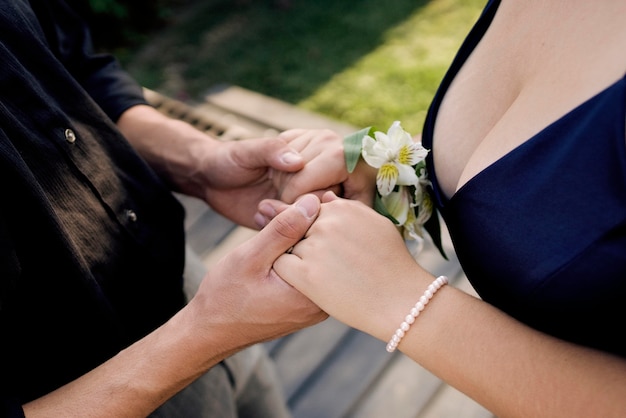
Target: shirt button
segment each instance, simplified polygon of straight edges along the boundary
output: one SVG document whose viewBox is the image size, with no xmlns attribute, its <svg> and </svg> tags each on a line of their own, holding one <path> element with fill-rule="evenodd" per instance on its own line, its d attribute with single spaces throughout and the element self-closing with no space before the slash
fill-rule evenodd
<svg viewBox="0 0 626 418">
<path fill-rule="evenodd" d="M 73 130 L 72 130 L 68 128 L 68 129 L 65 130 L 65 137 L 66 141 L 70 143 L 74 143 L 76 140 L 76 136 Z"/>
<path fill-rule="evenodd" d="M 126 217 L 130 222 L 136 222 L 137 220 L 137 214 L 132 210 L 129 209 L 125 211 Z"/>
</svg>

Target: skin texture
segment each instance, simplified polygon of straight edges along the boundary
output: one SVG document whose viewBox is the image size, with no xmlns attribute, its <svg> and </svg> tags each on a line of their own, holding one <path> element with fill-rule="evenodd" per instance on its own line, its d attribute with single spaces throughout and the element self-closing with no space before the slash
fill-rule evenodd
<svg viewBox="0 0 626 418">
<path fill-rule="evenodd" d="M 372 207 L 374 198 L 376 171 L 361 160 L 351 174 L 347 172 L 343 151 L 343 139 L 333 131 L 325 129 L 306 130 L 302 129 L 293 129 L 281 133 L 279 138 L 284 140 L 294 149 L 298 151 L 306 163 L 303 169 L 296 172 L 274 171 L 272 177 L 276 188 L 280 191 L 278 199 L 265 199 L 260 202 L 258 210 L 254 217 L 257 226 L 262 227 L 277 214 L 287 207 L 286 203 L 291 203 L 300 193 L 313 193 L 321 197 L 325 191 L 332 191 L 343 197 L 361 202 Z"/>
</svg>

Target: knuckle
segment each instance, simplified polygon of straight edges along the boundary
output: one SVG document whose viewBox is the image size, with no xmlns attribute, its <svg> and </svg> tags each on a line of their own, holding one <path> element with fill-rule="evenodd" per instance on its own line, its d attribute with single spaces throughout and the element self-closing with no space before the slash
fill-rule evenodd
<svg viewBox="0 0 626 418">
<path fill-rule="evenodd" d="M 280 238 L 285 238 L 291 240 L 299 239 L 302 235 L 299 224 L 292 217 L 288 216 L 285 216 L 276 218 L 276 225 L 274 229 L 275 234 Z"/>
</svg>

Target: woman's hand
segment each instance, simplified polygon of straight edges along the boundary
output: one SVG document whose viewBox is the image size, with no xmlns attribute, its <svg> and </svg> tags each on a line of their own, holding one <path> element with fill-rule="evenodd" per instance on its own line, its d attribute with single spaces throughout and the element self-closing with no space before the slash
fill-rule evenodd
<svg viewBox="0 0 626 418">
<path fill-rule="evenodd" d="M 273 269 L 274 261 L 300 240 L 318 214 L 320 207 L 319 199 L 313 195 L 305 195 L 281 214 L 256 235 L 236 248 L 219 261 L 207 274 L 190 304 L 198 312 L 193 316 L 201 326 L 207 327 L 206 333 L 222 337 L 221 345 L 238 349 L 250 344 L 282 336 L 325 319 L 327 315 L 297 290 L 282 280 Z"/>
<path fill-rule="evenodd" d="M 290 254 L 283 255 L 274 263 L 274 268 L 281 278 L 303 293 L 330 315 L 349 325 L 383 339 L 387 338 L 408 305 L 399 304 L 401 311 L 396 310 L 396 305 L 408 295 L 413 298 L 420 294 L 432 278 L 417 265 L 407 248 L 400 234 L 392 222 L 360 202 L 339 198 L 329 191 L 323 196 L 320 214 L 303 239 L 295 246 Z M 391 320 L 385 319 L 389 312 Z"/>
<path fill-rule="evenodd" d="M 369 206 L 373 206 L 376 170 L 361 161 L 352 173 L 348 173 L 346 166 L 343 145 L 343 138 L 335 132 L 325 129 L 310 130 L 304 129 L 291 129 L 280 134 L 279 138 L 285 140 L 291 148 L 298 151 L 307 164 L 301 170 L 288 172 L 273 170 L 272 178 L 275 188 L 279 191 L 277 199 L 268 199 L 261 202 L 255 217 L 258 226 L 262 227 L 274 216 L 282 211 L 286 205 L 304 193 L 314 193 L 320 196 L 327 191 L 333 191 L 336 195 L 346 198 L 360 201 Z"/>
</svg>

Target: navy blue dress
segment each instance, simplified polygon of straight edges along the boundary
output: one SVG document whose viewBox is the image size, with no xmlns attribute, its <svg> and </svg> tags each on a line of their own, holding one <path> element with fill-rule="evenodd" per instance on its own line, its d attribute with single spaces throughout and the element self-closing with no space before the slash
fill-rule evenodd
<svg viewBox="0 0 626 418">
<path fill-rule="evenodd" d="M 626 78 L 622 78 L 559 119 L 479 173 L 448 199 L 439 188 L 431 152 L 428 159 L 436 204 L 449 229 L 456 253 L 469 280 L 483 299 L 532 327 L 563 339 L 626 356 L 626 345 L 623 336 L 626 311 Z M 436 147 L 433 137 L 438 108 L 454 77 L 487 30 L 500 2 L 490 1 L 460 50 L 443 81 L 429 111 L 423 133 L 423 145 L 430 150 Z"/>
</svg>

